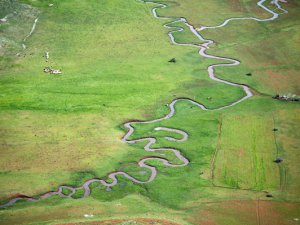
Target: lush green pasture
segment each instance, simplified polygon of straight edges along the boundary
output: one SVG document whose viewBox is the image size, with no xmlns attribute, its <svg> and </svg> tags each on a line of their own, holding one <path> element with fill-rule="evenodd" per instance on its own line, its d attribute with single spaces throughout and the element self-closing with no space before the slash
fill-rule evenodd
<svg viewBox="0 0 300 225">
<path fill-rule="evenodd" d="M 17 193 L 32 195 L 55 188 L 60 184 L 81 184 L 87 177 L 102 176 L 113 170 L 124 155 L 129 152 L 136 152 L 135 148 L 122 143 L 120 139 L 124 132 L 120 128 L 122 123 L 130 119 L 148 119 L 163 115 L 166 111 L 165 105 L 178 95 L 194 98 L 210 107 L 216 107 L 233 101 L 243 95 L 242 90 L 213 82 L 207 78 L 206 68 L 208 64 L 214 62 L 197 57 L 197 49 L 190 47 L 184 48 L 172 45 L 167 35 L 168 30 L 162 27 L 162 22 L 154 19 L 148 6 L 132 1 L 106 1 L 102 2 L 94 1 L 88 3 L 80 1 L 55 1 L 53 8 L 44 2 L 31 2 L 42 11 L 35 32 L 26 43 L 28 47 L 9 69 L 1 70 L 1 101 L 2 146 L 0 167 L 3 172 L 3 183 L 14 183 L 17 177 L 23 177 L 25 172 L 37 174 L 27 177 L 26 183 L 19 179 L 13 191 L 9 185 L 2 184 L 1 197 L 7 197 Z M 43 68 L 49 65 L 61 69 L 63 73 L 60 77 L 43 73 Z M 47 50 L 50 54 L 49 62 L 45 62 L 44 55 Z M 174 65 L 167 61 L 174 57 L 178 60 Z M 219 96 L 228 96 L 225 101 Z M 44 176 L 43 182 L 38 181 Z M 212 97 L 213 101 L 206 98 Z"/>
<path fill-rule="evenodd" d="M 276 150 L 273 145 L 273 123 L 262 124 L 255 121 L 261 121 L 264 117 L 254 120 L 259 115 L 266 111 L 272 112 L 277 116 L 277 109 L 282 107 L 282 102 L 274 102 L 268 105 L 269 98 L 254 98 L 233 108 L 222 111 L 206 112 L 185 102 L 179 102 L 176 106 L 177 114 L 169 120 L 154 124 L 145 125 L 135 125 L 136 131 L 132 138 L 138 138 L 148 136 L 157 137 L 158 142 L 154 147 L 173 147 L 181 150 L 183 155 L 191 160 L 187 167 L 179 168 L 166 167 L 154 160 L 148 163 L 158 168 L 158 176 L 154 182 L 143 185 L 134 184 L 119 175 L 119 184 L 110 190 L 98 185 L 92 185 L 92 195 L 88 199 L 76 200 L 61 199 L 57 197 L 37 203 L 19 203 L 15 206 L 1 211 L 0 217 L 5 221 L 18 221 L 14 216 L 15 211 L 24 218 L 23 223 L 27 221 L 52 221 L 58 218 L 62 219 L 83 220 L 86 212 L 96 215 L 94 219 L 140 217 L 170 218 L 168 214 L 174 220 L 183 224 L 183 221 L 195 224 L 202 220 L 197 215 L 205 215 L 206 209 L 210 211 L 207 221 L 214 221 L 218 224 L 227 224 L 226 221 L 232 221 L 232 224 L 238 224 L 242 221 L 246 221 L 249 225 L 257 213 L 250 208 L 258 203 L 254 201 L 258 198 L 266 200 L 264 191 L 269 191 L 274 195 L 274 199 L 280 201 L 285 199 L 292 189 L 296 202 L 299 198 L 295 189 L 299 184 L 295 171 L 296 167 L 292 166 L 293 170 L 288 172 L 289 176 L 294 176 L 288 189 L 281 191 L 280 187 L 279 167 L 272 161 L 276 155 Z M 135 155 L 131 153 L 123 158 L 117 169 L 121 169 L 140 179 L 146 179 L 147 173 L 140 173 L 145 170 L 135 165 L 142 156 Z M 158 126 L 163 126 L 182 129 L 190 134 L 188 141 L 175 144 L 164 139 L 165 136 L 179 137 L 171 133 L 165 134 L 153 129 Z M 235 123 L 228 125 L 226 119 L 233 121 L 237 118 L 244 118 L 251 109 L 256 116 L 248 115 L 248 121 L 235 120 L 236 122 L 244 125 L 235 127 L 239 139 L 228 143 L 226 139 L 235 140 L 230 131 Z M 180 163 L 170 154 L 163 152 L 148 153 L 142 150 L 142 144 L 138 144 L 135 151 L 145 152 L 147 156 L 158 156 L 166 158 L 173 163 Z M 222 165 L 226 166 L 233 181 L 239 180 L 238 186 L 223 179 L 218 173 L 223 171 L 219 169 Z M 285 210 L 286 215 L 278 214 L 284 222 L 294 215 L 298 204 L 292 204 L 289 208 Z M 220 122 L 222 122 L 222 126 L 220 150 L 214 163 L 214 171 L 211 163 L 218 144 Z M 245 143 L 243 156 L 234 152 L 229 153 L 223 157 L 222 149 L 229 151 L 239 149 L 238 145 Z M 230 213 L 224 217 L 222 210 L 226 211 L 226 201 L 237 200 L 242 202 L 232 204 L 228 202 L 231 208 Z M 291 113 L 296 112 L 297 105 L 290 104 L 285 107 Z M 132 201 L 128 201 L 128 196 L 138 195 L 134 205 Z M 140 202 L 139 198 L 145 200 L 143 207 L 132 207 Z M 262 154 L 265 163 L 259 161 L 256 165 L 254 157 L 259 158 Z M 250 168 L 261 164 L 266 167 L 265 171 L 258 168 Z M 31 209 L 38 217 L 34 216 L 26 211 Z M 260 178 L 267 175 L 267 180 L 262 182 Z M 253 154 L 254 148 L 257 144 L 257 154 Z M 287 133 L 278 126 L 282 135 Z M 264 217 L 265 221 L 271 219 L 270 215 Z M 254 138 L 263 135 L 265 139 Z M 193 121 L 197 121 L 197 130 Z M 264 152 L 258 147 L 265 147 Z M 152 204 L 160 204 L 158 208 Z M 270 122 L 270 116 L 265 120 Z M 285 164 L 290 168 L 290 163 Z M 260 131 L 264 129 L 264 135 Z M 268 148 L 272 146 L 272 152 Z M 214 173 L 214 179 L 210 176 Z M 85 204 L 91 204 L 88 208 Z M 243 217 L 237 216 L 242 213 Z M 290 147 L 284 150 L 289 151 Z"/>
<path fill-rule="evenodd" d="M 200 40 L 190 31 L 190 29 L 182 22 L 178 22 L 167 25 L 170 27 L 172 27 L 177 28 L 173 30 L 178 30 L 179 28 L 183 28 L 184 30 L 180 32 L 175 32 L 171 34 L 174 36 L 176 42 L 179 43 L 183 44 L 188 43 L 201 44 L 204 42 Z"/>
<path fill-rule="evenodd" d="M 283 8 L 288 10 L 289 14 L 281 14 L 277 20 L 270 22 L 257 22 L 252 20 L 232 21 L 225 27 L 217 29 L 208 29 L 200 32 L 205 38 L 215 40 L 216 45 L 207 52 L 212 54 L 231 57 L 239 60 L 243 63 L 238 67 L 234 68 L 221 67 L 217 68 L 217 73 L 219 77 L 236 82 L 247 84 L 262 93 L 270 95 L 291 93 L 299 95 L 299 79 L 297 75 L 299 68 L 299 53 L 300 49 L 299 34 L 300 17 L 298 11 L 300 3 L 296 0 L 291 0 L 286 4 L 282 4 Z M 198 1 L 187 2 L 178 0 L 170 3 L 171 7 L 164 9 L 158 10 L 160 15 L 177 15 L 186 17 L 188 21 L 196 27 L 207 26 L 214 26 L 219 25 L 227 19 L 233 17 L 255 17 L 263 19 L 273 16 L 257 6 L 256 1 L 219 1 L 217 0 L 208 2 Z M 267 7 L 274 8 L 274 5 L 265 3 Z M 252 76 L 245 76 L 250 72 Z M 158 1 L 168 3 L 167 1 Z"/>
<path fill-rule="evenodd" d="M 233 21 L 223 28 L 216 30 L 206 30 L 202 32 L 203 36 L 213 39 L 218 43 L 216 48 L 211 49 L 209 52 L 213 54 L 224 55 L 239 59 L 242 62 L 240 66 L 233 71 L 227 68 L 218 68 L 217 72 L 221 78 L 247 84 L 262 93 L 265 93 L 270 95 L 281 94 L 281 95 L 290 93 L 298 95 L 300 94 L 298 73 L 300 56 L 299 55 L 300 48 L 299 35 L 300 18 L 298 11 L 300 6 L 298 1 L 292 1 L 283 5 L 290 13 L 280 15 L 279 19 L 271 22 L 237 21 Z M 251 77 L 245 75 L 248 73 L 252 73 Z M 236 29 L 238 26 L 244 29 Z M 249 32 L 249 30 L 255 30 L 255 32 Z"/>
<path fill-rule="evenodd" d="M 0 69 L 1 99 L 0 203 L 17 194 L 36 195 L 55 189 L 62 184 L 78 186 L 89 178 L 98 177 L 108 180 L 106 174 L 112 171 L 122 170 L 141 180 L 147 180 L 150 172 L 137 166 L 138 161 L 147 156 L 155 156 L 165 158 L 175 165 L 181 163 L 172 153 L 164 151 L 146 152 L 143 148 L 146 142 L 130 145 L 122 143 L 120 139 L 127 132 L 121 125 L 126 121 L 133 119 L 149 120 L 163 116 L 168 112 L 167 104 L 177 97 L 188 97 L 202 103 L 209 108 L 217 108 L 235 101 L 245 95 L 241 89 L 209 80 L 206 67 L 219 61 L 200 58 L 196 48 L 172 45 L 163 24 L 171 21 L 152 18 L 151 4 L 142 4 L 132 0 L 78 1 L 26 1 L 22 2 L 33 5 L 40 13 L 36 31 L 26 42 L 27 48 L 19 57 L 11 58 L 16 48 L 9 49 L 10 55 L 3 54 L 5 65 Z M 135 184 L 118 175 L 119 184 L 110 189 L 93 183 L 90 198 L 73 200 L 54 197 L 35 203 L 20 202 L 13 206 L 0 211 L 0 224 L 54 224 L 73 221 L 144 218 L 168 219 L 181 224 L 248 224 L 278 225 L 292 224 L 298 216 L 300 181 L 298 165 L 299 129 L 296 125 L 299 120 L 299 106 L 297 102 L 281 102 L 257 93 L 254 97 L 233 107 L 218 111 L 204 111 L 190 103 L 181 101 L 176 104 L 176 114 L 170 119 L 152 124 L 134 124 L 135 131 L 131 138 L 156 137 L 158 142 L 153 147 L 170 147 L 178 149 L 191 162 L 185 167 L 167 167 L 157 160 L 149 160 L 148 164 L 157 167 L 158 177 L 149 184 Z M 264 23 L 250 22 L 233 22 L 223 29 L 203 31 L 203 35 L 218 42 L 208 53 L 240 59 L 242 63 L 239 67 L 217 68 L 217 75 L 225 79 L 249 84 L 259 91 L 267 94 L 292 92 L 297 93 L 297 78 L 294 72 L 298 67 L 296 43 L 286 39 L 286 34 L 297 39 L 294 33 L 297 3 L 292 1 L 287 6 L 291 13 L 283 16 L 277 21 Z M 185 16 L 195 26 L 220 24 L 225 18 L 236 16 L 257 16 L 267 18 L 268 14 L 256 6 L 254 1 L 215 1 L 173 1 L 168 9 L 158 10 L 159 15 Z M 167 141 L 165 137 L 180 138 L 178 134 L 153 129 L 159 125 L 182 130 L 189 134 L 188 140 L 181 143 Z M 183 33 L 174 35 L 178 42 L 199 42 L 186 29 Z M 267 74 L 265 69 L 287 71 L 285 78 L 277 80 Z M 64 74 L 57 76 L 43 73 L 43 68 L 49 65 L 61 69 Z M 282 164 L 276 165 L 273 161 L 277 157 L 285 158 Z M 272 201 L 265 197 L 267 191 L 273 194 Z M 43 57 L 47 50 L 50 56 L 49 63 Z M 83 189 L 75 193 L 76 198 L 83 196 Z M 94 218 L 86 219 L 83 214 L 93 214 Z M 290 51 L 284 51 L 273 46 L 282 46 Z M 176 58 L 176 63 L 169 63 L 170 58 Z M 18 30 L 14 23 L 6 25 Z M 187 28 L 180 22 L 173 25 Z M 251 71 L 253 76 L 244 76 Z"/>
<path fill-rule="evenodd" d="M 283 197 L 292 201 L 298 201 L 300 192 L 299 185 L 300 170 L 298 166 L 297 166 L 300 155 L 298 150 L 300 145 L 299 140 L 300 140 L 299 135 L 297 124 L 299 124 L 299 109 L 291 111 L 286 109 L 281 109 L 276 112 L 275 117 L 275 122 L 276 126 L 281 127 L 275 135 L 277 141 L 278 155 L 283 157 L 285 159 L 285 163 L 281 167 L 281 172 L 283 179 L 281 179 L 281 186 Z"/>
<path fill-rule="evenodd" d="M 231 187 L 247 189 L 264 190 L 265 188 L 274 189 L 279 188 L 279 173 L 277 165 L 271 162 L 277 158 L 277 151 L 273 133 L 274 124 L 273 122 L 272 113 L 258 113 L 256 112 L 252 114 L 247 112 L 248 113 L 235 115 L 225 115 L 222 119 L 222 123 L 221 132 L 219 138 L 219 145 L 217 151 L 218 151 L 215 163 L 214 174 L 214 185 L 224 185 Z"/>
</svg>

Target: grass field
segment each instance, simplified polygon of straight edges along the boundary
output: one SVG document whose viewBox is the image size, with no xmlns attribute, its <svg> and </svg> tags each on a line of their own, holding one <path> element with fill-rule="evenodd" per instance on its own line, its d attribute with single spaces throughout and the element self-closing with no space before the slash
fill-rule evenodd
<svg viewBox="0 0 300 225">
<path fill-rule="evenodd" d="M 242 0 L 238 1 L 230 0 L 221 1 L 223 0 L 215 0 L 210 2 L 209 4 L 206 2 L 194 0 L 188 1 L 178 0 L 170 2 L 171 1 L 158 1 L 156 0 L 152 2 L 159 2 L 168 4 L 170 7 L 163 9 L 159 12 L 161 15 L 170 16 L 186 17 L 191 23 L 197 27 L 202 25 L 209 26 L 213 26 L 221 24 L 225 19 L 233 17 L 244 17 L 255 16 L 261 18 L 266 18 L 269 16 L 267 12 L 256 5 L 256 1 L 252 1 Z"/>
<path fill-rule="evenodd" d="M 27 170 L 41 172 L 44 180 L 49 182 L 44 185 L 34 181 L 39 175 L 27 180 L 28 187 L 22 182 L 22 190 L 13 190 L 8 186 L 3 187 L 1 195 L 17 193 L 21 191 L 31 194 L 36 194 L 48 190 L 49 186 L 56 188 L 61 182 L 74 183 L 74 177 L 79 177 L 83 174 L 100 177 L 115 169 L 112 161 L 117 162 L 126 152 L 134 152 L 135 148 L 122 144 L 119 138 L 124 134 L 119 128 L 123 121 L 136 118 L 143 119 L 155 117 L 165 112 L 164 104 L 174 98 L 175 93 L 188 97 L 192 96 L 211 107 L 226 104 L 220 96 L 228 95 L 228 103 L 243 95 L 242 91 L 213 82 L 207 78 L 205 68 L 210 62 L 195 57 L 193 48 L 183 48 L 171 46 L 165 30 L 159 21 L 153 19 L 147 7 L 131 1 L 101 4 L 100 9 L 96 0 L 88 4 L 76 2 L 56 2 L 52 8 L 41 2 L 39 6 L 45 11 L 40 17 L 35 35 L 29 40 L 26 56 L 16 62 L 13 69 L 3 70 L 1 80 L 2 98 L 1 102 L 3 125 L 6 146 L 2 152 L 0 170 L 12 174 L 4 176 L 7 182 L 14 182 L 17 170 L 22 170 L 21 175 Z M 48 76 L 41 71 L 48 64 L 62 69 L 63 73 L 61 77 Z M 81 8 L 88 12 L 84 19 L 77 16 Z M 47 64 L 42 57 L 45 51 L 49 51 L 50 58 Z M 167 62 L 173 56 L 179 61 L 174 65 Z M 53 176 L 62 176 L 55 182 L 50 182 Z M 124 6 L 117 11 L 112 5 L 120 5 Z M 83 176 L 76 184 L 83 182 L 87 176 Z M 37 183 L 36 190 L 32 189 L 32 182 Z M 208 101 L 207 96 L 212 96 L 214 100 Z M 103 14 L 111 16 L 103 20 Z M 115 19 L 114 26 L 108 23 Z M 26 153 L 27 161 L 23 160 Z M 71 7 L 74 11 L 69 13 Z M 141 27 L 147 27 L 146 31 Z"/>
<path fill-rule="evenodd" d="M 262 93 L 270 95 L 281 94 L 286 94 L 290 93 L 299 95 L 300 91 L 298 79 L 299 62 L 300 58 L 299 53 L 300 48 L 299 35 L 300 18 L 297 12 L 300 2 L 291 0 L 289 3 L 289 13 L 280 15 L 280 19 L 267 23 L 259 23 L 252 21 L 234 21 L 218 31 L 214 30 L 206 30 L 203 32 L 205 36 L 214 39 L 218 44 L 217 48 L 211 49 L 211 53 L 216 54 L 224 54 L 228 56 L 236 57 L 243 62 L 235 71 L 229 70 L 226 68 L 218 68 L 217 72 L 225 79 L 247 84 Z M 247 29 L 235 29 L 242 25 Z M 253 75 L 250 77 L 244 76 L 249 72 Z M 256 32 L 247 32 L 255 28 Z"/>
<path fill-rule="evenodd" d="M 210 108 L 225 106 L 244 96 L 242 89 L 213 81 L 208 78 L 207 65 L 223 62 L 199 57 L 196 48 L 171 45 L 164 23 L 172 21 L 155 19 L 151 12 L 153 5 L 130 0 L 80 1 L 40 1 L 25 0 L 21 1 L 0 2 L 2 10 L 1 18 L 17 9 L 17 16 L 0 25 L 1 31 L 7 44 L 1 51 L 0 83 L 1 87 L 0 112 L 1 123 L 0 180 L 0 203 L 19 195 L 35 196 L 57 188 L 61 184 L 78 186 L 88 179 L 105 177 L 112 171 L 122 170 L 141 180 L 147 180 L 150 173 L 136 164 L 146 156 L 164 157 L 174 164 L 181 162 L 170 152 L 147 152 L 143 149 L 145 142 L 129 145 L 120 141 L 126 131 L 121 124 L 132 119 L 147 120 L 161 117 L 168 112 L 167 104 L 177 97 L 191 98 Z M 275 93 L 284 94 L 291 93 L 299 95 L 299 46 L 297 40 L 299 21 L 297 1 L 293 0 L 283 6 L 290 11 L 274 22 L 234 21 L 224 28 L 201 31 L 204 37 L 215 40 L 217 44 L 207 51 L 212 54 L 239 59 L 243 63 L 237 67 L 219 67 L 216 71 L 217 76 L 230 81 L 247 84 L 255 90 L 255 96 L 233 107 L 217 111 L 204 111 L 187 102 L 177 102 L 176 113 L 171 119 L 151 124 L 136 124 L 132 139 L 152 136 L 158 139 L 155 148 L 168 147 L 179 149 L 190 162 L 187 167 L 168 168 L 155 159 L 147 162 L 158 169 L 158 175 L 153 182 L 146 184 L 135 184 L 119 175 L 119 184 L 110 189 L 93 183 L 90 197 L 76 200 L 66 199 L 55 196 L 37 203 L 19 202 L 13 206 L 0 211 L 0 224 L 61 224 L 71 222 L 119 219 L 115 224 L 140 218 L 168 220 L 176 224 L 286 225 L 295 223 L 295 218 L 299 218 L 300 182 L 298 162 L 299 136 L 299 103 L 278 101 L 271 98 Z M 254 16 L 266 19 L 270 15 L 257 6 L 255 1 L 227 1 L 215 0 L 207 2 L 175 0 L 171 2 L 159 1 L 168 4 L 169 8 L 158 10 L 159 15 L 185 17 L 194 27 L 219 25 L 228 17 Z M 178 134 L 153 129 L 162 126 L 183 130 L 189 134 L 188 140 L 182 143 L 170 142 L 165 137 L 179 138 Z M 183 23 L 174 23 L 173 27 L 183 27 L 185 31 L 173 35 L 177 41 L 184 43 L 199 43 Z M 30 31 L 33 20 L 38 16 L 39 20 L 32 36 L 26 40 L 26 49 L 22 50 L 23 39 Z M 62 75 L 54 76 L 44 73 L 43 69 L 49 65 L 62 70 Z M 280 165 L 273 162 L 278 156 L 285 160 Z M 76 192 L 75 197 L 80 198 L 84 194 L 82 189 Z M 45 52 L 49 52 L 49 62 L 44 61 Z M 266 198 L 266 192 L 273 194 L 273 198 Z M 170 58 L 176 58 L 176 63 L 169 63 Z M 92 214 L 92 218 L 87 219 L 83 214 Z M 252 76 L 244 76 L 251 71 Z"/>
<path fill-rule="evenodd" d="M 277 153 L 272 130 L 274 126 L 272 116 L 262 113 L 258 113 L 254 116 L 249 113 L 244 115 L 242 114 L 231 116 L 224 116 L 222 119 L 222 131 L 220 137 L 220 144 L 215 164 L 214 173 L 215 185 L 225 185 L 238 188 L 262 190 L 266 187 L 273 189 L 279 188 L 279 175 L 277 166 L 274 162 L 273 164 L 268 163 L 276 159 Z"/>
</svg>

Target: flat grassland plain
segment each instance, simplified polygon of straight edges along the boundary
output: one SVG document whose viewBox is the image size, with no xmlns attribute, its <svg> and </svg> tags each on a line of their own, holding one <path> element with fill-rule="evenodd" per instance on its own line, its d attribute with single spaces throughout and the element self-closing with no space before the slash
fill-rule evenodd
<svg viewBox="0 0 300 225">
<path fill-rule="evenodd" d="M 123 171 L 140 180 L 147 181 L 151 171 L 137 165 L 142 158 L 152 156 L 166 158 L 172 164 L 181 164 L 172 152 L 148 152 L 143 149 L 146 142 L 128 144 L 120 141 L 127 131 L 123 126 L 126 121 L 159 119 L 169 112 L 169 103 L 174 99 L 180 97 L 193 99 L 211 109 L 222 107 L 236 101 L 246 95 L 242 89 L 211 80 L 207 73 L 207 66 L 225 61 L 200 57 L 197 48 L 172 44 L 168 35 L 169 30 L 162 25 L 173 20 L 154 19 L 151 9 L 157 5 L 131 0 L 92 0 L 88 1 L 72 0 L 43 1 L 39 0 L 13 1 L 1 0 L 0 18 L 8 17 L 0 24 L 1 145 L 0 158 L 0 205 L 18 196 L 38 196 L 49 191 L 56 191 L 60 185 L 79 186 L 90 178 L 105 178 L 113 171 Z M 54 196 L 38 202 L 19 201 L 15 204 L 0 210 L 0 224 L 60 224 L 85 221 L 91 224 L 179 224 L 282 225 L 299 223 L 300 198 L 299 137 L 300 108 L 298 102 L 272 100 L 273 95 L 300 94 L 299 79 L 300 26 L 299 1 L 290 0 L 281 6 L 289 13 L 283 13 L 274 21 L 259 22 L 251 20 L 233 20 L 224 27 L 199 31 L 203 37 L 217 42 L 207 50 L 208 54 L 238 59 L 242 64 L 232 67 L 219 67 L 215 69 L 216 76 L 229 81 L 248 85 L 254 93 L 253 97 L 232 107 L 217 111 L 205 111 L 188 102 L 177 102 L 175 115 L 170 119 L 150 124 L 135 124 L 132 139 L 147 137 L 157 138 L 154 148 L 166 147 L 178 149 L 191 162 L 185 167 L 168 167 L 156 160 L 147 162 L 158 169 L 156 180 L 145 184 L 137 184 L 119 175 L 119 183 L 109 189 L 99 184 L 92 183 L 90 197 L 82 198 L 83 190 L 77 191 L 74 196 L 77 200 Z M 188 1 L 176 0 L 171 2 L 162 0 L 168 7 L 156 10 L 159 16 L 185 17 L 190 24 L 197 28 L 220 25 L 228 18 L 241 17 L 271 18 L 271 14 L 258 6 L 256 1 L 233 0 Z M 181 21 L 172 25 L 184 28 L 184 32 L 174 33 L 175 42 L 202 44 Z M 182 130 L 190 135 L 186 142 L 173 142 L 164 137 L 181 138 L 177 133 L 155 130 L 156 127 L 167 127 Z M 47 65 L 62 71 L 61 75 L 53 75 L 42 72 Z M 24 40 L 29 33 L 36 18 L 38 18 L 34 32 Z M 269 0 L 264 5 L 280 13 Z M 284 161 L 278 164 L 273 162 L 278 156 Z M 175 58 L 177 63 L 169 63 L 170 58 Z M 46 63 L 45 52 L 49 52 L 49 58 Z M 68 195 L 70 190 L 64 189 L 64 194 Z"/>
</svg>

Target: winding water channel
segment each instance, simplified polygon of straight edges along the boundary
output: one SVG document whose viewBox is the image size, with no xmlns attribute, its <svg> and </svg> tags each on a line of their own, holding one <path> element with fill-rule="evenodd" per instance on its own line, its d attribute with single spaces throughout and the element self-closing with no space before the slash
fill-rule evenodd
<svg viewBox="0 0 300 225">
<path fill-rule="evenodd" d="M 253 20 L 261 22 L 275 20 L 282 13 L 277 13 L 274 11 L 278 10 L 285 14 L 287 11 L 280 7 L 279 0 L 274 0 L 273 3 L 277 8 L 273 11 L 263 4 L 269 1 L 265 0 L 260 0 L 257 5 L 268 12 L 272 15 L 270 18 L 262 19 L 252 17 L 238 18 L 229 18 L 220 25 L 212 27 L 207 27 L 203 26 L 199 29 L 197 29 L 184 18 L 163 17 L 157 14 L 157 9 L 162 9 L 168 6 L 164 4 L 147 1 L 140 1 L 145 4 L 153 4 L 155 5 L 152 11 L 154 17 L 158 19 L 173 20 L 163 25 L 169 29 L 175 29 L 171 25 L 178 22 L 183 22 L 188 28 L 203 44 L 181 43 L 177 43 L 172 33 L 184 31 L 184 28 L 178 28 L 168 33 L 172 43 L 181 46 L 191 46 L 197 48 L 200 56 L 206 58 L 215 59 L 224 61 L 224 63 L 210 65 L 207 69 L 209 77 L 213 80 L 219 82 L 229 85 L 241 88 L 245 91 L 245 96 L 228 105 L 223 106 L 215 109 L 208 109 L 202 104 L 190 99 L 184 98 L 178 98 L 172 101 L 169 105 L 169 113 L 163 117 L 149 121 L 129 122 L 125 123 L 124 127 L 128 130 L 122 139 L 123 142 L 130 144 L 147 141 L 147 143 L 144 147 L 144 150 L 151 152 L 158 151 L 160 152 L 165 151 L 173 152 L 174 154 L 181 162 L 180 164 L 171 164 L 167 159 L 152 156 L 141 159 L 138 163 L 140 167 L 150 170 L 150 177 L 145 181 L 141 181 L 122 171 L 111 172 L 107 177 L 111 179 L 111 182 L 96 178 L 85 181 L 82 186 L 78 187 L 66 186 L 59 186 L 58 191 L 48 192 L 37 197 L 19 197 L 9 200 L 7 203 L 0 205 L 0 208 L 4 208 L 12 205 L 20 200 L 26 200 L 30 202 L 36 202 L 50 197 L 56 195 L 63 197 L 70 198 L 75 194 L 77 190 L 83 189 L 84 193 L 83 197 L 88 197 L 91 192 L 89 185 L 96 182 L 101 184 L 106 187 L 112 187 L 118 184 L 117 176 L 121 175 L 135 183 L 142 184 L 152 182 L 157 175 L 157 169 L 154 167 L 147 164 L 147 161 L 155 159 L 161 162 L 166 166 L 171 167 L 182 167 L 189 164 L 189 160 L 184 157 L 179 150 L 171 148 L 151 148 L 151 146 L 157 142 L 156 138 L 149 137 L 133 140 L 129 140 L 134 131 L 133 124 L 147 124 L 159 122 L 171 118 L 176 113 L 175 106 L 178 101 L 187 101 L 204 110 L 221 110 L 235 105 L 253 96 L 252 92 L 248 86 L 223 80 L 215 76 L 214 68 L 222 66 L 236 66 L 240 64 L 238 60 L 230 58 L 216 56 L 207 54 L 206 51 L 215 41 L 206 39 L 201 35 L 200 31 L 207 29 L 215 29 L 223 27 L 233 20 Z M 188 140 L 188 134 L 181 130 L 164 127 L 156 127 L 155 130 L 162 130 L 179 134 L 183 138 L 177 139 L 169 137 L 164 137 L 170 141 L 180 142 Z M 70 194 L 66 195 L 63 193 L 63 189 L 69 189 Z M 28 37 L 33 33 L 37 20 L 36 20 Z"/>
</svg>

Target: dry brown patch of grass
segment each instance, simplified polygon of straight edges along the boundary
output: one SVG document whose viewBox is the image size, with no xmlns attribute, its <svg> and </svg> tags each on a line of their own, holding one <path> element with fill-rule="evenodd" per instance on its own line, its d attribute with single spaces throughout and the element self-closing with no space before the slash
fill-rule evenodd
<svg viewBox="0 0 300 225">
<path fill-rule="evenodd" d="M 290 93 L 298 95 L 300 94 L 300 88 L 298 84 L 299 76 L 298 77 L 298 72 L 295 70 L 266 70 L 264 75 L 259 77 L 260 82 L 262 82 L 264 86 L 268 86 L 269 89 L 274 91 L 274 93 L 282 94 L 286 94 Z"/>
<path fill-rule="evenodd" d="M 86 222 L 88 221 L 82 222 L 71 223 L 57 224 L 58 225 L 112 225 L 127 224 L 147 225 L 154 225 L 152 224 L 159 225 L 179 225 L 181 224 L 165 220 L 159 219 L 140 218 L 135 218 L 137 219 L 125 219 L 127 220 L 120 219 L 116 219 L 101 221 L 92 221 Z"/>
<path fill-rule="evenodd" d="M 260 215 L 260 225 L 293 225 L 297 223 L 295 219 L 300 219 L 299 216 L 300 205 L 299 204 L 291 203 L 275 202 L 265 201 L 260 201 L 259 207 Z"/>
<path fill-rule="evenodd" d="M 241 225 L 239 224 L 248 225 L 257 225 L 256 220 L 257 222 L 256 213 L 256 208 L 255 201 L 227 201 L 223 202 L 218 202 L 210 203 L 206 205 L 199 210 L 195 211 L 190 218 L 190 222 L 194 224 L 205 225 L 225 225 L 229 224 L 234 225 Z"/>
<path fill-rule="evenodd" d="M 189 222 L 200 225 L 242 225 L 240 224 L 247 225 L 290 225 L 295 224 L 298 215 L 300 203 L 289 203 L 283 202 L 263 201 L 255 201 L 232 200 L 229 201 L 210 203 L 202 207 L 193 213 L 189 218 Z M 260 211 L 257 213 L 258 209 Z"/>
</svg>

